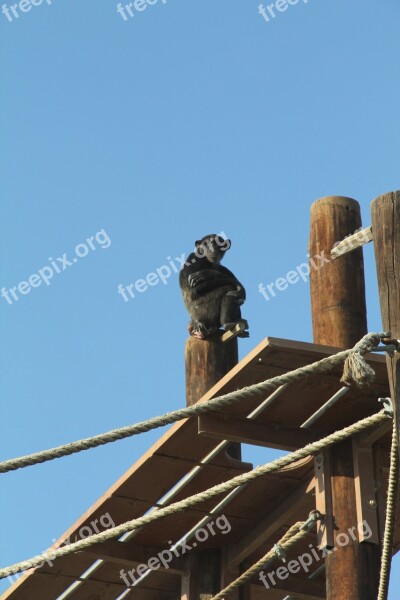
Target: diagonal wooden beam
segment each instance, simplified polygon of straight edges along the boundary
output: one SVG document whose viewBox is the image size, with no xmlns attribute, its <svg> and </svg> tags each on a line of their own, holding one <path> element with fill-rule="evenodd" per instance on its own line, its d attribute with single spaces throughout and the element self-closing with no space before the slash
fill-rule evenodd
<svg viewBox="0 0 400 600">
<path fill-rule="evenodd" d="M 315 488 L 315 480 L 313 476 L 311 481 L 301 485 L 272 511 L 265 517 L 247 534 L 239 540 L 236 544 L 232 545 L 229 551 L 229 563 L 232 568 L 237 566 L 258 548 L 258 547 L 272 536 L 284 525 L 291 524 L 301 505 L 306 505 L 304 511 L 307 516 L 308 510 L 313 508 L 314 500 L 310 497 Z"/>
</svg>

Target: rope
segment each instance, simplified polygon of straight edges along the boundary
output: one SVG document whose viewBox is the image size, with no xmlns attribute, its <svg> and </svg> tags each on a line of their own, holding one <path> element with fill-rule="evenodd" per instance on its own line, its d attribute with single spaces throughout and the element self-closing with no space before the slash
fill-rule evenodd
<svg viewBox="0 0 400 600">
<path fill-rule="evenodd" d="M 204 491 L 136 519 L 132 520 L 69 545 L 56 549 L 51 549 L 30 559 L 15 564 L 5 568 L 0 569 L 0 579 L 27 569 L 35 567 L 48 560 L 52 560 L 87 548 L 97 543 L 103 542 L 120 536 L 128 532 L 135 530 L 164 517 L 178 513 L 184 510 L 239 487 L 268 473 L 275 472 L 310 455 L 319 453 L 322 449 L 335 443 L 346 439 L 370 427 L 378 425 L 390 417 L 383 410 L 378 413 L 363 419 L 337 432 L 331 434 L 298 450 L 264 465 L 258 467 L 247 473 L 239 475 L 228 481 L 214 486 Z"/>
<path fill-rule="evenodd" d="M 399 475 L 399 462 L 397 436 L 396 423 L 394 419 L 392 438 L 390 467 L 387 499 L 385 529 L 383 539 L 382 556 L 379 588 L 377 600 L 386 600 L 388 595 L 392 554 L 394 531 L 396 507 L 397 490 Z"/>
<path fill-rule="evenodd" d="M 204 414 L 210 411 L 216 411 L 230 404 L 244 400 L 252 396 L 257 392 L 264 392 L 301 380 L 306 376 L 328 372 L 335 366 L 350 358 L 353 354 L 357 355 L 356 363 L 358 367 L 351 376 L 351 365 L 354 361 L 346 366 L 346 381 L 349 386 L 352 382 L 359 385 L 365 372 L 369 373 L 368 380 L 370 379 L 369 367 L 362 357 L 378 345 L 381 339 L 385 338 L 387 334 L 369 333 L 352 349 L 343 351 L 312 364 L 297 369 L 290 372 L 218 397 L 203 403 L 164 414 L 139 423 L 117 429 L 91 437 L 20 457 L 0 462 L 0 474 L 59 458 L 110 443 L 165 426 L 187 418 Z M 364 371 L 360 366 L 365 363 Z"/>
<path fill-rule="evenodd" d="M 298 522 L 290 528 L 274 547 L 257 562 L 240 576 L 216 595 L 211 598 L 211 600 L 223 600 L 228 594 L 241 586 L 267 566 L 271 562 L 278 557 L 280 553 L 276 551 L 278 547 L 280 551 L 287 551 L 299 541 L 308 535 L 310 529 L 301 529 L 307 522 Z"/>
<path fill-rule="evenodd" d="M 368 365 L 364 359 L 364 355 L 372 349 L 366 335 L 362 340 L 355 345 L 352 352 L 350 352 L 345 361 L 343 375 L 340 381 L 347 386 L 355 385 L 357 387 L 362 388 L 367 387 L 374 381 L 375 373 L 373 369 Z M 385 334 L 377 339 L 375 337 L 376 345 L 378 345 L 380 340 L 386 339 L 389 334 Z"/>
</svg>

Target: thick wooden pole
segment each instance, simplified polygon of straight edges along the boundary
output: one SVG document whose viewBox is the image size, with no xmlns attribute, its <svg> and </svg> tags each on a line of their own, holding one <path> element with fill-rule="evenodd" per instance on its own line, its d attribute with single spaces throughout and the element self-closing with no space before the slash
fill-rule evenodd
<svg viewBox="0 0 400 600">
<path fill-rule="evenodd" d="M 309 248 L 311 272 L 310 276 L 313 331 L 315 343 L 347 348 L 355 344 L 367 331 L 364 269 L 362 249 L 358 249 L 334 261 L 330 261 L 330 252 L 336 242 L 340 241 L 361 227 L 360 205 L 353 199 L 342 197 L 326 197 L 315 202 L 311 209 L 311 227 Z"/>
<path fill-rule="evenodd" d="M 188 407 L 195 404 L 203 395 L 238 363 L 238 342 L 236 337 L 225 344 L 221 341 L 220 334 L 208 340 L 201 340 L 191 337 L 187 340 L 185 351 L 186 385 L 186 399 Z M 182 583 L 182 600 L 208 600 L 221 590 L 222 552 L 218 549 L 211 549 L 191 555 L 188 564 L 188 569 Z M 232 457 L 241 460 L 240 444 L 230 444 L 227 450 Z"/>
<path fill-rule="evenodd" d="M 209 340 L 202 340 L 192 337 L 187 339 L 185 351 L 186 385 L 186 400 L 188 407 L 194 404 L 238 363 L 238 345 L 237 338 L 225 343 L 221 342 L 220 335 Z"/>
<path fill-rule="evenodd" d="M 310 275 L 314 342 L 345 348 L 353 346 L 367 331 L 364 271 L 362 250 L 358 249 L 332 262 L 323 261 L 322 256 L 329 260 L 331 250 L 334 244 L 361 227 L 360 207 L 356 201 L 345 197 L 326 197 L 315 202 L 311 209 L 311 229 L 309 249 L 311 271 Z M 375 600 L 377 595 L 380 561 L 380 550 L 378 546 L 365 542 L 361 544 L 350 539 L 349 544 L 343 547 L 338 546 L 326 559 L 327 600 Z M 333 517 L 335 525 L 335 538 L 341 533 L 345 534 L 358 524 L 355 493 L 352 445 L 350 440 L 335 446 L 330 452 Z"/>
<path fill-rule="evenodd" d="M 392 338 L 400 339 L 400 190 L 382 195 L 374 200 L 371 205 L 372 223 L 378 281 L 383 330 L 391 333 Z M 392 357 L 387 356 L 387 361 L 392 400 L 394 407 L 398 437 L 400 430 L 399 424 L 400 412 L 400 353 Z"/>
</svg>

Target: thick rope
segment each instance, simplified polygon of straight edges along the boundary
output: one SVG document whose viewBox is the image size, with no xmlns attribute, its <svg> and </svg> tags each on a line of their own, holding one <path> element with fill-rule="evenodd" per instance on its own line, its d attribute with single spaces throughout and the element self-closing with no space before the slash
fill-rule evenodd
<svg viewBox="0 0 400 600">
<path fill-rule="evenodd" d="M 347 357 L 345 361 L 343 375 L 340 381 L 347 386 L 354 385 L 361 388 L 370 386 L 375 377 L 375 371 L 368 365 L 364 359 L 364 355 L 371 350 L 370 341 L 366 335 L 362 340 L 355 345 L 352 351 Z M 375 338 L 375 346 L 379 345 L 379 341 L 387 337 L 388 334 Z"/>
<path fill-rule="evenodd" d="M 383 411 L 361 420 L 337 432 L 331 434 L 298 450 L 267 464 L 258 467 L 247 473 L 239 475 L 228 481 L 214 486 L 204 491 L 136 519 L 127 522 L 69 545 L 56 549 L 49 550 L 28 560 L 20 562 L 0 570 L 0 579 L 37 566 L 46 561 L 55 559 L 87 548 L 97 543 L 103 542 L 120 536 L 128 532 L 135 530 L 164 517 L 175 514 L 248 483 L 268 473 L 275 472 L 310 455 L 316 454 L 326 447 L 346 439 L 370 427 L 379 425 L 390 417 Z"/>
<path fill-rule="evenodd" d="M 357 353 L 357 369 L 351 378 L 351 365 L 347 371 L 346 381 L 349 386 L 352 382 L 359 385 L 364 372 L 370 369 L 367 364 L 363 371 L 360 367 L 360 363 L 365 362 L 362 356 L 376 347 L 387 334 L 369 333 L 352 349 L 343 351 L 312 364 L 297 369 L 290 372 L 218 397 L 203 403 L 181 409 L 132 425 L 117 429 L 98 435 L 28 455 L 0 462 L 0 474 L 70 455 L 165 426 L 187 418 L 204 414 L 210 411 L 216 411 L 230 404 L 244 400 L 259 392 L 266 392 L 272 389 L 301 380 L 307 376 L 329 372 L 333 367 L 342 363 L 354 353 Z"/>
<path fill-rule="evenodd" d="M 240 587 L 263 569 L 267 567 L 273 560 L 279 557 L 275 546 L 257 562 L 240 576 L 217 594 L 210 599 L 213 600 L 224 600 L 229 593 Z M 295 545 L 299 541 L 308 535 L 308 529 L 301 529 L 305 524 L 307 522 L 298 522 L 290 528 L 287 532 L 279 541 L 276 546 L 285 552 Z"/>
<path fill-rule="evenodd" d="M 397 494 L 399 475 L 399 462 L 396 423 L 394 419 L 391 450 L 391 457 L 388 488 L 386 512 L 385 530 L 383 540 L 381 567 L 379 588 L 377 600 L 387 600 L 389 588 L 394 532 Z"/>
</svg>

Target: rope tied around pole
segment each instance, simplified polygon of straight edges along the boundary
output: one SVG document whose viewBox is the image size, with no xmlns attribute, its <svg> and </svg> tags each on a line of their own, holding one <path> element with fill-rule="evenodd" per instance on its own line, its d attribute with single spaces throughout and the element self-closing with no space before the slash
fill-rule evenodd
<svg viewBox="0 0 400 600">
<path fill-rule="evenodd" d="M 224 600 L 227 595 L 247 582 L 255 575 L 265 568 L 276 559 L 282 559 L 285 563 L 285 559 L 281 555 L 286 555 L 287 551 L 301 540 L 307 536 L 311 528 L 322 516 L 318 511 L 311 511 L 308 521 L 298 522 L 290 528 L 282 538 L 258 561 L 238 578 L 227 586 L 217 594 L 210 599 L 213 600 Z"/>
<path fill-rule="evenodd" d="M 340 381 L 345 385 L 350 387 L 350 386 L 354 385 L 359 388 L 369 387 L 375 378 L 375 371 L 366 363 L 364 356 L 369 352 L 379 345 L 380 341 L 386 338 L 388 334 L 371 334 L 365 337 L 355 345 L 352 352 L 348 354 L 347 358 L 345 359 L 343 375 Z"/>
</svg>

